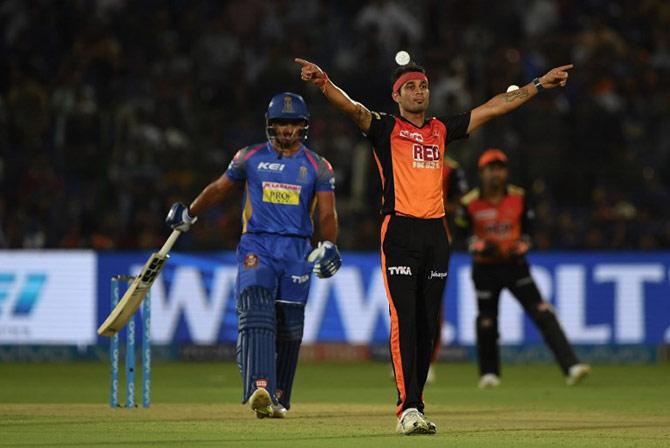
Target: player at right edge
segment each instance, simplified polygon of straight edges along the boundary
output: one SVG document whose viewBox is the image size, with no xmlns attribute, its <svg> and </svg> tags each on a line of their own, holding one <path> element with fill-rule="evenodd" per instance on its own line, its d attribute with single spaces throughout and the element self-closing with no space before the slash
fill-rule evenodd
<svg viewBox="0 0 670 448">
<path fill-rule="evenodd" d="M 532 277 L 526 255 L 531 245 L 530 226 L 535 214 L 529 205 L 524 189 L 507 183 L 508 171 L 506 154 L 497 148 L 490 148 L 483 152 L 478 161 L 480 186 L 472 190 L 462 198 L 456 223 L 472 235 L 469 239 L 469 251 L 473 256 L 472 276 L 477 298 L 478 315 L 476 319 L 477 350 L 480 373 L 479 388 L 496 387 L 500 385 L 501 368 L 498 341 L 498 311 L 500 296 L 503 289 L 508 289 L 516 298 L 537 327 L 557 360 L 568 385 L 575 385 L 591 372 L 591 367 L 579 361 L 562 328 L 549 302 L 543 299 Z"/>
</svg>

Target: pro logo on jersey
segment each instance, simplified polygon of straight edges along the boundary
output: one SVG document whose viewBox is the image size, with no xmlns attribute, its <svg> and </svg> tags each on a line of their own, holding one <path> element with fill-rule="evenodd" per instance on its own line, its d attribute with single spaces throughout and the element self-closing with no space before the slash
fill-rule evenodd
<svg viewBox="0 0 670 448">
<path fill-rule="evenodd" d="M 441 159 L 439 146 L 435 145 L 430 145 L 414 144 L 412 149 L 413 161 L 413 168 L 437 169 L 441 169 Z"/>
<path fill-rule="evenodd" d="M 302 187 L 297 185 L 273 182 L 262 182 L 263 194 L 263 202 L 273 203 L 274 204 L 295 205 L 299 205 L 300 199 L 300 195 Z"/>
</svg>

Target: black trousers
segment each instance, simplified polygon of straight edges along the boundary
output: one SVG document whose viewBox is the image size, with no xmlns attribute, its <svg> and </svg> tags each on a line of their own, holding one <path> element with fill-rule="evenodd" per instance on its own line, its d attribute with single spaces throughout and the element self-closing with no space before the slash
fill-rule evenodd
<svg viewBox="0 0 670 448">
<path fill-rule="evenodd" d="M 438 315 L 441 305 L 449 264 L 449 247 L 444 219 L 421 219 L 389 215 L 384 219 L 381 232 L 381 264 L 391 317 L 390 347 L 398 396 L 396 414 L 400 415 L 405 409 L 416 408 L 423 413 L 423 391 L 432 354 L 438 335 Z"/>
<path fill-rule="evenodd" d="M 525 260 L 521 259 L 503 263 L 488 264 L 478 263 L 473 264 L 472 276 L 476 290 L 478 309 L 478 314 L 476 322 L 477 344 L 480 374 L 493 373 L 500 376 L 500 359 L 498 343 L 498 307 L 500 294 L 503 288 L 507 288 L 516 298 L 541 332 L 545 341 L 553 353 L 563 372 L 567 375 L 569 368 L 579 362 L 558 321 L 550 305 L 542 299 L 541 295 L 530 273 L 528 264 Z"/>
</svg>

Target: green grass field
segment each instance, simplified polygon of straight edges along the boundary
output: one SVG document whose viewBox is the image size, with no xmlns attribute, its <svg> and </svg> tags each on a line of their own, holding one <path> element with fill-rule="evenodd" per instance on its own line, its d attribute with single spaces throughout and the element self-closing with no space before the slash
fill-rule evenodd
<svg viewBox="0 0 670 448">
<path fill-rule="evenodd" d="M 432 446 L 474 447 L 670 447 L 670 365 L 638 366 L 595 366 L 593 374 L 581 385 L 571 388 L 565 386 L 557 368 L 553 365 L 505 366 L 503 385 L 495 390 L 477 390 L 475 366 L 468 364 L 438 364 L 438 382 L 426 388 L 427 414 L 438 426 L 438 435 L 409 437 L 394 434 L 394 388 L 389 376 L 389 366 L 382 363 L 346 364 L 303 364 L 299 367 L 292 411 L 285 420 L 257 420 L 247 407 L 239 404 L 241 382 L 234 364 L 184 363 L 155 364 L 153 371 L 153 403 L 150 409 L 110 409 L 108 405 L 108 365 L 93 363 L 69 364 L 6 364 L 0 364 L 0 446 L 118 446 L 321 447 L 369 447 Z"/>
</svg>

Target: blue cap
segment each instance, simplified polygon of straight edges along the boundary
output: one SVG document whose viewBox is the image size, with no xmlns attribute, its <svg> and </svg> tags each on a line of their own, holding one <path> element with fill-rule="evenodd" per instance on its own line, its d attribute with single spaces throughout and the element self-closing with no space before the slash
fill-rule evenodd
<svg viewBox="0 0 670 448">
<path fill-rule="evenodd" d="M 294 93 L 285 92 L 273 96 L 268 106 L 265 118 L 267 122 L 274 120 L 303 120 L 309 123 L 309 113 L 305 101 L 301 96 Z"/>
</svg>

